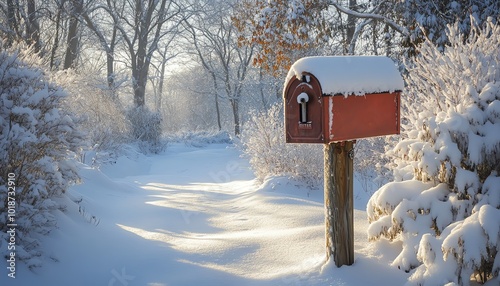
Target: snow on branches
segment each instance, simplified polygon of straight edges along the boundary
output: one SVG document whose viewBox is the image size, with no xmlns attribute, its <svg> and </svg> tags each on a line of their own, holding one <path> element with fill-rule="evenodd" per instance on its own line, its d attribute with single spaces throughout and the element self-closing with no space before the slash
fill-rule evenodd
<svg viewBox="0 0 500 286">
<path fill-rule="evenodd" d="M 468 35 L 473 26 L 469 20 L 469 17 L 473 18 L 476 23 L 481 24 L 485 23 L 489 17 L 496 17 L 495 21 L 500 20 L 499 16 L 500 2 L 496 0 L 460 0 L 444 1 L 422 0 L 407 0 L 403 1 L 399 1 L 397 9 L 400 20 L 409 31 L 407 38 L 403 41 L 403 45 L 410 47 L 409 54 L 411 55 L 415 52 L 419 44 L 427 38 L 433 42 L 441 51 L 449 42 L 448 36 L 445 29 L 448 24 L 458 21 L 458 28 L 461 34 Z"/>
<path fill-rule="evenodd" d="M 7 196 L 15 195 L 16 215 L 16 257 L 26 261 L 29 267 L 38 266 L 40 262 L 35 256 L 39 256 L 37 235 L 49 233 L 56 221 L 50 212 L 59 206 L 51 199 L 65 192 L 71 183 L 78 179 L 75 166 L 71 160 L 71 150 L 77 150 L 83 137 L 76 129 L 72 117 L 61 109 L 61 103 L 66 94 L 62 89 L 46 80 L 42 70 L 19 59 L 19 51 L 11 54 L 3 49 L 0 42 L 0 199 L 0 214 L 7 214 Z M 0 215 L 0 248 L 5 255 L 8 250 L 5 244 L 8 240 L 6 229 L 9 223 L 7 215 Z M 22 53 L 31 63 L 37 57 L 33 50 L 27 49 Z M 11 188 L 11 182 L 7 183 L 8 178 L 15 178 L 15 188 Z"/>
<path fill-rule="evenodd" d="M 293 178 L 306 183 L 310 186 L 319 186 L 323 177 L 323 169 L 322 146 L 315 144 L 286 144 L 283 138 L 284 131 L 283 108 L 282 104 L 275 104 L 269 110 L 261 112 L 252 112 L 241 135 L 241 147 L 250 160 L 250 162 L 257 178 L 263 181 L 268 176 L 285 176 Z"/>
<path fill-rule="evenodd" d="M 461 33 L 458 23 L 450 27 L 447 36 L 451 43 L 443 52 L 428 39 L 422 45 L 414 62 L 408 65 L 407 90 L 403 107 L 405 120 L 403 140 L 386 154 L 393 160 L 392 166 L 397 182 L 388 183 L 376 192 L 368 204 L 367 211 L 370 220 L 369 239 L 375 240 L 385 237 L 392 240 L 401 240 L 404 248 L 392 264 L 406 271 L 416 268 L 409 280 L 409 285 L 443 285 L 447 283 L 468 285 L 472 274 L 484 283 L 488 279 L 499 281 L 500 258 L 500 176 L 500 52 L 500 26 L 489 20 L 481 30 L 476 25 L 466 39 Z"/>
<path fill-rule="evenodd" d="M 246 0 L 238 3 L 235 15 L 232 20 L 239 33 L 238 41 L 241 45 L 258 46 L 254 60 L 254 64 L 262 67 L 276 74 L 287 70 L 293 61 L 292 53 L 300 53 L 320 42 L 324 42 L 330 32 L 329 26 L 323 14 L 324 10 L 328 8 L 328 1 L 296 0 Z"/>
</svg>

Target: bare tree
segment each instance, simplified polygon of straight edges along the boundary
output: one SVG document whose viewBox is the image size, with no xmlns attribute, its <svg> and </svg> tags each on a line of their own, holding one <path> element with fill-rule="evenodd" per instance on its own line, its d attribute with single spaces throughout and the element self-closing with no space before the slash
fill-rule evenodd
<svg viewBox="0 0 500 286">
<path fill-rule="evenodd" d="M 6 7 L 7 13 L 7 27 L 5 30 L 11 35 L 15 34 L 19 34 L 18 24 L 18 20 L 16 17 L 16 10 L 18 9 L 18 5 L 12 0 L 7 0 Z M 2 8 L 6 9 L 3 7 L 2 7 Z"/>
<path fill-rule="evenodd" d="M 57 8 L 56 12 L 55 13 L 56 15 L 54 20 L 55 22 L 54 33 L 50 55 L 50 60 L 49 64 L 51 69 L 54 69 L 56 65 L 55 60 L 56 62 L 56 54 L 59 46 L 60 36 L 62 28 L 63 8 L 66 0 L 60 0 L 60 2 L 56 1 L 55 1 Z"/>
<path fill-rule="evenodd" d="M 237 40 L 238 34 L 231 20 L 231 16 L 233 12 L 233 5 L 231 1 L 211 1 L 204 3 L 199 1 L 198 13 L 185 22 L 196 52 L 195 54 L 212 78 L 214 87 L 215 104 L 216 106 L 219 129 L 221 129 L 219 105 L 218 99 L 223 96 L 219 94 L 219 85 L 223 87 L 224 93 L 224 97 L 228 99 L 232 110 L 235 136 L 240 134 L 240 122 L 239 105 L 242 94 L 243 85 L 251 65 L 254 49 L 254 45 L 244 46 L 239 46 Z"/>
<path fill-rule="evenodd" d="M 131 1 L 119 0 L 114 1 L 107 0 L 108 11 L 113 20 L 116 27 L 120 33 L 129 57 L 133 88 L 134 92 L 134 103 L 137 108 L 145 105 L 145 93 L 149 70 L 153 54 L 158 50 L 161 40 L 167 37 L 173 37 L 177 35 L 177 27 L 182 17 L 183 8 L 180 2 L 169 0 L 135 0 Z M 123 11 L 121 14 L 116 11 Z"/>
<path fill-rule="evenodd" d="M 40 32 L 40 28 L 38 24 L 37 9 L 35 0 L 27 0 L 27 11 L 26 34 L 28 43 L 34 46 L 35 52 L 41 52 Z"/>
<path fill-rule="evenodd" d="M 107 84 L 113 95 L 115 95 L 115 73 L 114 69 L 115 59 L 115 49 L 118 37 L 117 36 L 118 31 L 117 27 L 113 21 L 111 23 L 101 18 L 107 18 L 107 13 L 105 13 L 104 17 L 101 16 L 99 20 L 97 16 L 92 17 L 89 15 L 103 15 L 99 13 L 101 10 L 108 11 L 107 7 L 99 5 L 97 2 L 96 5 L 88 8 L 82 11 L 81 15 L 86 26 L 93 32 L 98 39 L 100 44 L 106 55 Z M 123 7 L 115 7 L 120 10 L 116 10 L 113 12 L 119 14 L 123 13 Z"/>
<path fill-rule="evenodd" d="M 162 43 L 164 48 L 158 53 L 159 59 L 158 58 L 159 65 L 152 64 L 156 71 L 156 76 L 150 79 L 154 82 L 157 81 L 157 86 L 155 89 L 155 107 L 156 111 L 160 111 L 162 108 L 162 99 L 164 94 L 165 76 L 167 64 L 168 62 L 179 54 L 179 51 L 172 54 L 168 52 L 170 52 L 170 45 L 173 41 L 173 37 L 167 42 Z"/>
<path fill-rule="evenodd" d="M 0 23 L 0 32 L 7 34 L 7 44 L 11 43 L 15 40 L 23 40 L 29 45 L 34 47 L 34 52 L 38 53 L 42 52 L 42 46 L 40 38 L 40 34 L 39 17 L 40 13 L 35 0 L 26 0 L 24 3 L 19 1 L 11 0 L 7 0 L 5 4 L 0 4 L 0 12 L 5 13 L 7 24 L 4 26 Z"/>
</svg>

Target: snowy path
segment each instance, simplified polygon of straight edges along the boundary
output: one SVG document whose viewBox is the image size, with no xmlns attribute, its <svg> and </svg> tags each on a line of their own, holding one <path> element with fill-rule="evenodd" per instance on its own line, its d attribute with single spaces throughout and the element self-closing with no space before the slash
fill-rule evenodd
<svg viewBox="0 0 500 286">
<path fill-rule="evenodd" d="M 323 202 L 321 191 L 309 191 L 283 178 L 276 178 L 260 186 L 256 182 L 247 161 L 239 157 L 239 151 L 227 145 L 214 145 L 199 149 L 173 145 L 163 154 L 136 160 L 120 159 L 116 164 L 102 171 L 107 175 L 92 169 L 85 169 L 83 175 L 85 183 L 72 189 L 69 195 L 80 204 L 69 203 L 68 211 L 59 215 L 59 228 L 44 241 L 44 249 L 52 256 L 34 273 L 26 269 L 20 269 L 14 285 L 55 285 L 277 285 L 384 285 L 389 271 L 392 280 L 406 277 L 388 267 L 387 262 L 377 263 L 384 256 L 375 248 L 367 248 L 365 211 L 355 211 L 356 264 L 349 268 L 329 269 L 320 273 L 324 257 Z M 360 276 L 359 271 L 374 273 Z"/>
</svg>

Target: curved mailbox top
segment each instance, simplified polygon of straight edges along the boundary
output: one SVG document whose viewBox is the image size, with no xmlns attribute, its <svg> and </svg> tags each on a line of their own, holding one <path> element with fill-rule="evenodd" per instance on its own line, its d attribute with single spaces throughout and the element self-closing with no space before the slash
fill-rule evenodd
<svg viewBox="0 0 500 286">
<path fill-rule="evenodd" d="M 373 93 L 379 93 L 401 91 L 404 87 L 403 80 L 395 64 L 390 58 L 383 56 L 329 56 L 325 57 L 305 57 L 295 62 L 291 67 L 285 81 L 285 88 L 289 81 L 295 77 L 299 80 L 306 72 L 314 75 L 319 81 L 323 95 L 361 95 Z"/>
</svg>

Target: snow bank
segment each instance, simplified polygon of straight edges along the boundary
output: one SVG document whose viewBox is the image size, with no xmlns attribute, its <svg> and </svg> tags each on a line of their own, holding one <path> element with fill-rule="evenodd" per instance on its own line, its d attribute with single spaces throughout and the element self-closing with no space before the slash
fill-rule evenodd
<svg viewBox="0 0 500 286">
<path fill-rule="evenodd" d="M 382 241 L 373 245 L 367 245 L 365 231 L 367 223 L 364 211 L 354 210 L 354 235 L 356 259 L 354 266 L 338 268 L 331 263 L 321 269 L 325 259 L 324 238 L 324 207 L 322 191 L 310 191 L 305 184 L 282 177 L 270 178 L 258 187 L 247 161 L 239 150 L 229 145 L 215 144 L 200 148 L 174 143 L 162 154 L 132 157 L 100 170 L 80 165 L 83 183 L 70 189 L 67 196 L 61 199 L 68 207 L 65 212 L 56 212 L 58 227 L 40 242 L 51 257 L 42 257 L 43 267 L 31 272 L 22 264 L 15 280 L 0 274 L 0 285 L 52 285 L 56 286 L 121 285 L 249 285 L 259 286 L 316 285 L 387 285 L 388 281 L 396 285 L 402 285 L 409 275 L 390 267 L 388 262 L 397 245 Z M 6 260 L 0 260 L 0 268 L 6 269 Z M 123 171 L 144 169 L 137 173 Z"/>
</svg>

